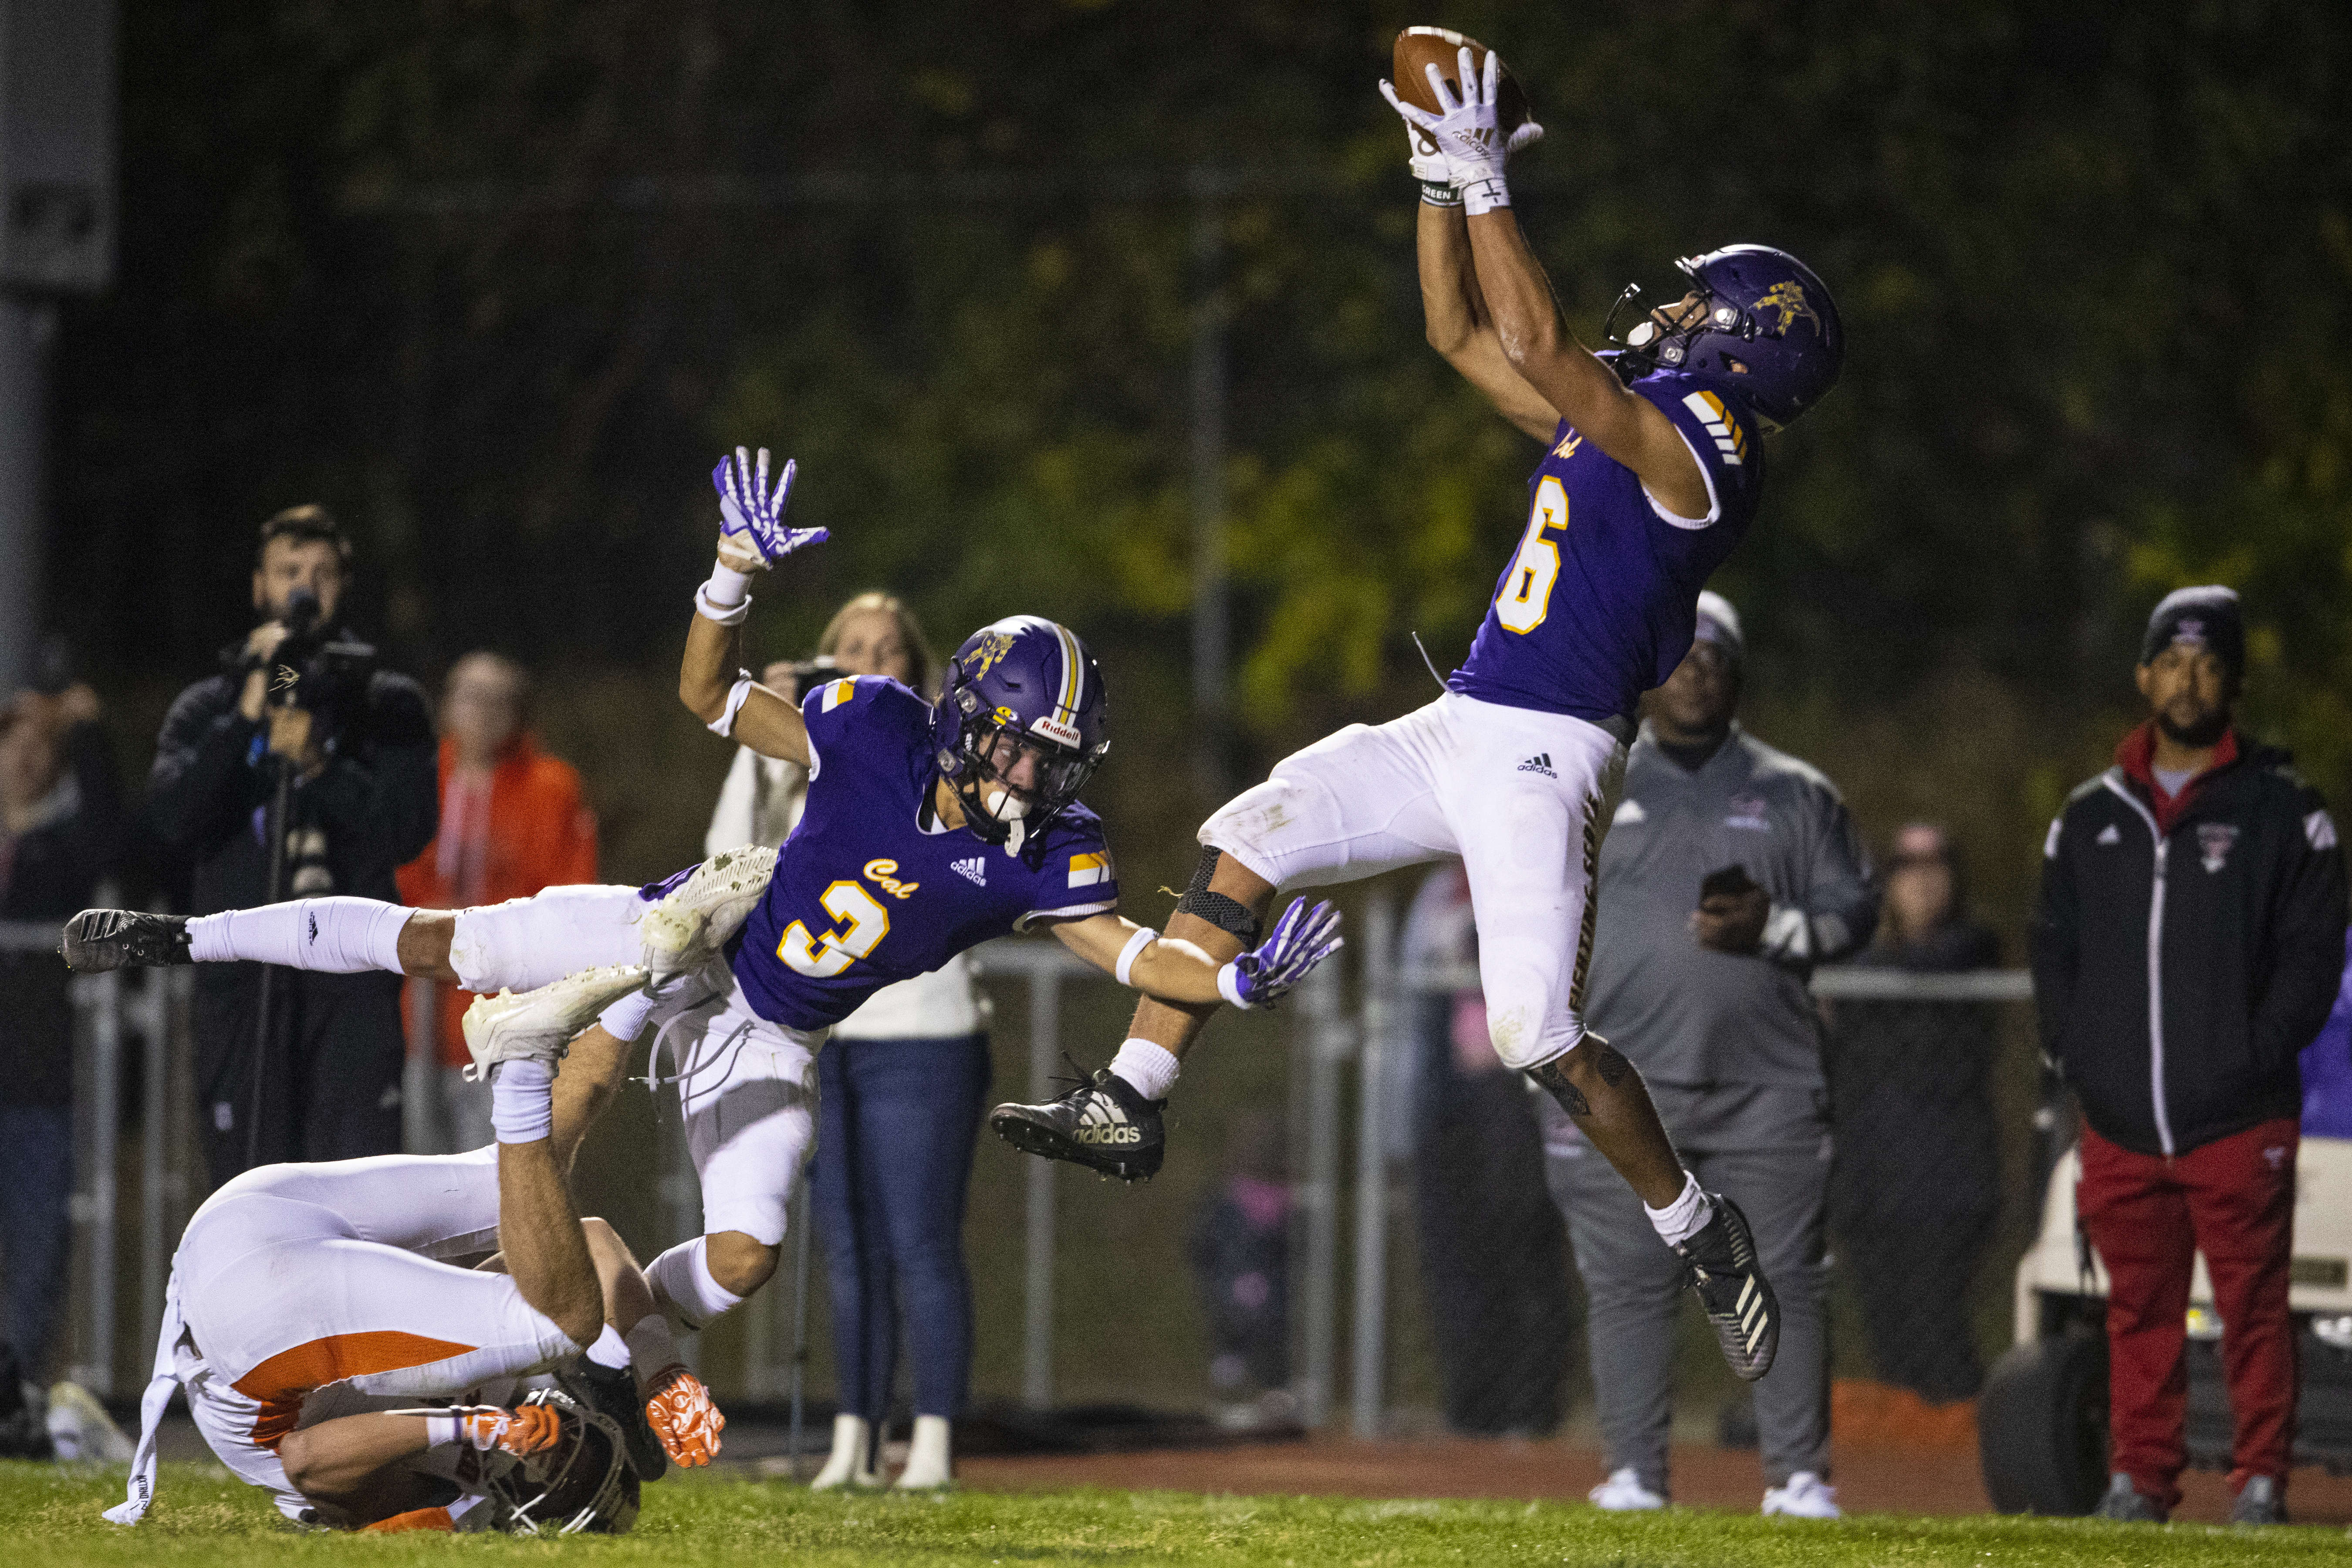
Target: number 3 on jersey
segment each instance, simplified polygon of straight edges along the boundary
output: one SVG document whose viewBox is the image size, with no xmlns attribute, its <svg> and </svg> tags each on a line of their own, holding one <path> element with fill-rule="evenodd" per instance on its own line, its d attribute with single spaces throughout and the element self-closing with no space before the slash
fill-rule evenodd
<svg viewBox="0 0 2352 1568">
<path fill-rule="evenodd" d="M 887 911 L 858 882 L 839 879 L 830 885 L 819 901 L 825 910 L 845 924 L 842 930 L 825 931 L 813 938 L 803 923 L 796 921 L 784 930 L 777 948 L 778 956 L 795 973 L 820 979 L 840 975 L 852 963 L 868 956 L 889 929 Z"/>
<path fill-rule="evenodd" d="M 1543 623 L 1560 567 L 1557 546 L 1545 536 L 1551 531 L 1564 531 L 1569 523 L 1569 503 L 1559 478 L 1546 475 L 1538 486 L 1526 536 L 1495 605 L 1498 621 L 1508 632 L 1529 634 Z"/>
</svg>

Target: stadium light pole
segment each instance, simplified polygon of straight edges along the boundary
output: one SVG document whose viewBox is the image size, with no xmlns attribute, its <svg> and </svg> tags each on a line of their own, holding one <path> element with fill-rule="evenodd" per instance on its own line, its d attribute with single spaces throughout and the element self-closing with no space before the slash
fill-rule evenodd
<svg viewBox="0 0 2352 1568">
<path fill-rule="evenodd" d="M 40 628 L 48 357 L 56 328 L 56 295 L 101 291 L 110 280 L 114 231 L 115 8 L 110 0 L 0 0 L 0 695 L 15 689 L 32 677 Z"/>
</svg>

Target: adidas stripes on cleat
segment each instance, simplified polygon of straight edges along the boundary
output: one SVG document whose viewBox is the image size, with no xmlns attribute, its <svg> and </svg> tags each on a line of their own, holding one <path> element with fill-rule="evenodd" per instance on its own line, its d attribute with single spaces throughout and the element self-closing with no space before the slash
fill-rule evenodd
<svg viewBox="0 0 2352 1568">
<path fill-rule="evenodd" d="M 1706 1226 L 1674 1248 L 1687 1267 L 1686 1283 L 1697 1292 L 1727 1360 L 1737 1376 L 1751 1383 L 1767 1374 L 1777 1354 L 1780 1329 L 1777 1299 L 1758 1261 L 1752 1233 L 1740 1210 L 1722 1194 L 1708 1194 L 1713 1213 Z"/>
<path fill-rule="evenodd" d="M 66 924 L 58 951 L 69 969 L 79 973 L 95 973 L 131 967 L 150 967 L 192 963 L 187 918 L 115 909 L 92 909 L 80 911 Z"/>
<path fill-rule="evenodd" d="M 1160 1170 L 1164 1154 L 1163 1100 L 1150 1100 L 1106 1067 L 1087 1078 L 1082 1074 L 1072 1089 L 1058 1099 L 1040 1104 L 1003 1104 L 992 1110 L 989 1124 L 1000 1136 L 1024 1152 L 1078 1164 L 1129 1182 L 1149 1179 Z"/>
</svg>

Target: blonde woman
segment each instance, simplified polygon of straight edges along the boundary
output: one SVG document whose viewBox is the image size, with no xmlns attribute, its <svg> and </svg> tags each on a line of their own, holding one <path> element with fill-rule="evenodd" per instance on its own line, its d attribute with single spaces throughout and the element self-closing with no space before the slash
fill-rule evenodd
<svg viewBox="0 0 2352 1568">
<path fill-rule="evenodd" d="M 819 1131 L 811 1192 L 827 1259 L 840 1393 L 832 1454 L 813 1486 L 879 1486 L 874 1460 L 894 1381 L 899 1301 L 903 1299 L 914 1376 L 915 1428 L 908 1464 L 896 1484 L 904 1489 L 934 1489 L 950 1483 L 950 1427 L 967 1398 L 972 1342 L 971 1292 L 961 1236 L 972 1152 L 991 1075 L 984 1008 L 963 954 L 936 972 L 884 988 L 834 1029 L 819 1055 Z M 938 663 L 914 616 L 896 595 L 868 591 L 844 604 L 824 630 L 817 652 L 844 674 L 886 675 L 932 697 Z M 752 842 L 777 844 L 800 820 L 807 777 L 799 766 L 740 751 L 705 840 L 709 855 Z M 792 691 L 792 666 L 784 663 L 765 672 L 763 684 Z"/>
</svg>

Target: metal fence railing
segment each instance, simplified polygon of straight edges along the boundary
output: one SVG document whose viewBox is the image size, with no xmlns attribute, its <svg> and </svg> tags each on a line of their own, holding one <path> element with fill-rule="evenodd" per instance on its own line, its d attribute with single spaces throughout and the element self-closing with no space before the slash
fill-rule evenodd
<svg viewBox="0 0 2352 1568">
<path fill-rule="evenodd" d="M 1376 895 L 1352 922 L 1349 950 L 1313 975 L 1286 1011 L 1293 1192 L 1293 1377 L 1299 1417 L 1311 1427 L 1328 1422 L 1344 1387 L 1350 1429 L 1365 1437 L 1389 1430 L 1401 1314 L 1412 1315 L 1411 1281 L 1391 1278 L 1410 1174 L 1414 1016 L 1419 997 L 1476 987 L 1475 969 L 1406 966 L 1399 962 L 1399 922 L 1394 904 Z M 188 1005 L 193 971 L 172 968 L 73 977 L 77 1147 L 72 1291 L 65 1332 L 67 1373 L 103 1395 L 132 1387 L 159 1321 L 172 1249 L 205 1184 L 195 1159 Z M 2017 971 L 1917 975 L 1892 970 L 1824 969 L 1814 977 L 1836 1068 L 1843 1030 L 1871 1018 L 1917 1062 L 1933 1064 L 1972 1053 L 1991 1081 L 2003 1237 L 2030 1214 L 2057 1129 L 2045 1107 L 2030 1040 L 2030 979 Z M 1033 1160 L 1024 1169 L 1020 1388 L 1023 1403 L 1042 1407 L 1055 1400 L 1058 1166 Z M 977 968 L 991 986 L 1025 992 L 1029 1090 L 1043 1098 L 1060 1059 L 1066 987 L 1112 983 L 1050 941 L 1003 941 L 978 951 Z M 746 1328 L 738 1396 L 774 1401 L 793 1392 L 804 1338 L 790 1331 L 794 1283 L 807 1280 L 807 1259 L 794 1258 Z M 692 1174 L 666 1114 L 659 1187 L 666 1227 L 684 1236 L 699 1221 Z M 57 928 L 0 921 L 0 952 L 55 952 Z M 2006 1300 L 1997 1267 L 1985 1268 L 1973 1289 L 1997 1296 L 1989 1321 Z M 1841 1139 L 1870 1138 L 1876 1129 L 1839 1127 Z"/>
</svg>

